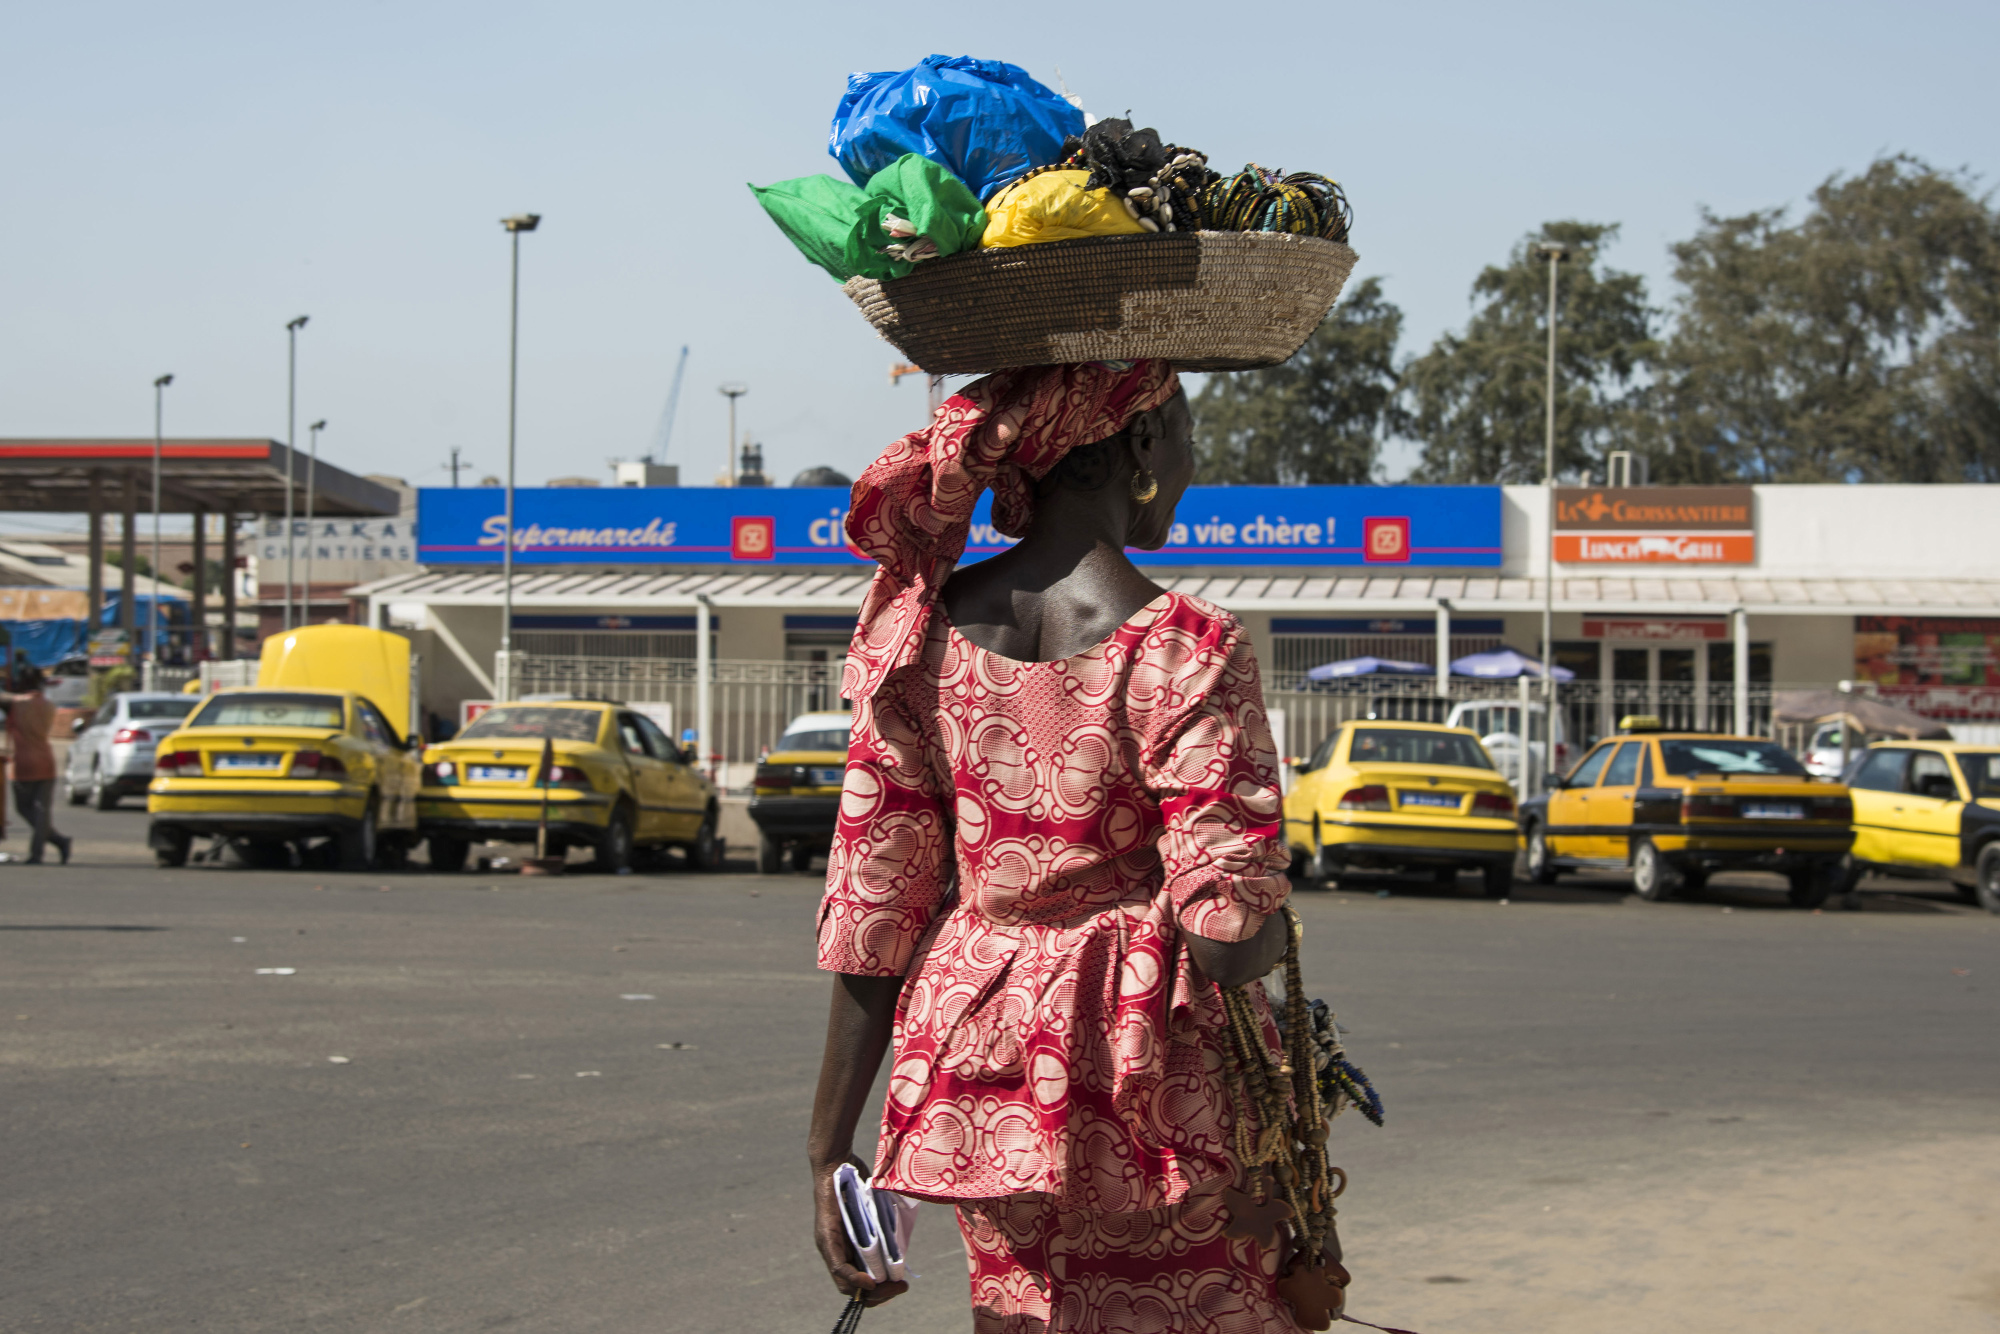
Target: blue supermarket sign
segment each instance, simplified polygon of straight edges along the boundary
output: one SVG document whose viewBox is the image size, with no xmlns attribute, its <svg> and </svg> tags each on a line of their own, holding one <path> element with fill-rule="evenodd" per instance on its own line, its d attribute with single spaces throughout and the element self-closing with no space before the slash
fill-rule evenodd
<svg viewBox="0 0 2000 1334">
<path fill-rule="evenodd" d="M 1167 546 L 1158 552 L 1131 552 L 1138 564 L 1197 566 L 1350 566 L 1499 567 L 1502 553 L 1500 488 L 1476 486 L 1195 486 L 1184 495 Z M 865 565 L 873 562 L 847 544 L 843 528 L 849 494 L 841 488 L 535 488 L 516 491 L 515 560 L 519 565 Z M 424 489 L 419 496 L 419 561 L 436 566 L 498 565 L 505 537 L 504 496 L 498 488 Z M 990 557 L 1013 543 L 992 528 L 988 495 L 975 512 L 966 561 Z"/>
</svg>

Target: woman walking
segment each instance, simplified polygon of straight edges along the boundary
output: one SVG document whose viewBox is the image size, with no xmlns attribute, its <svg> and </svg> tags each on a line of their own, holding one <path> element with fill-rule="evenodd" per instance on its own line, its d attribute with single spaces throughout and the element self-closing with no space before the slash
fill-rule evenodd
<svg viewBox="0 0 2000 1334">
<path fill-rule="evenodd" d="M 879 561 L 842 682 L 855 708 L 854 733 L 818 932 L 819 966 L 837 973 L 810 1144 L 819 1246 L 838 1289 L 878 1304 L 905 1290 L 855 1269 L 831 1184 L 851 1145 L 867 1092 L 894 1043 L 873 1185 L 955 1207 L 972 1266 L 973 1327 L 980 1334 L 1293 1334 L 1299 1327 L 1275 1289 L 1283 1231 L 1249 1208 L 1224 1073 L 1228 1033 L 1217 986 L 1253 984 L 1284 954 L 1286 880 L 1277 769 L 1255 662 L 1242 625 L 1224 610 L 1153 585 L 1123 552 L 1164 546 L 1194 466 L 1186 398 L 1165 362 L 1043 366 L 992 374 L 948 400 L 928 429 L 900 439 L 856 484 L 848 535 Z M 954 574 L 976 500 L 991 486 L 994 525 L 1019 545 Z"/>
<path fill-rule="evenodd" d="M 56 767 L 49 737 L 57 709 L 43 692 L 44 678 L 40 668 L 27 664 L 14 672 L 14 692 L 0 694 L 0 707 L 7 712 L 7 731 L 13 755 L 13 790 L 16 809 L 31 830 L 27 863 L 41 864 L 46 844 L 54 844 L 64 865 L 70 860 L 71 840 L 54 829 L 52 820 L 55 801 Z"/>
</svg>

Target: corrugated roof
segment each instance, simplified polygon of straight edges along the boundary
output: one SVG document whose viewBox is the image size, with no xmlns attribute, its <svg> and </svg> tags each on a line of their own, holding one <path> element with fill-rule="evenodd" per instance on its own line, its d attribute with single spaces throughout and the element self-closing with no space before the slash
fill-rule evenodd
<svg viewBox="0 0 2000 1334">
<path fill-rule="evenodd" d="M 2000 614 L 2000 580 L 1787 579 L 1745 575 L 1722 577 L 1582 577 L 1557 580 L 1555 609 L 1568 612 L 1721 613 L 1740 606 L 1753 614 Z M 1543 583 L 1540 579 L 1449 576 L 1288 576 L 1195 574 L 1174 578 L 1153 572 L 1165 587 L 1241 612 L 1433 611 L 1439 598 L 1449 599 L 1455 613 L 1532 612 L 1542 608 Z M 707 593 L 715 605 L 855 610 L 869 585 L 867 573 L 800 574 L 688 573 L 655 576 L 626 574 L 522 574 L 515 581 L 516 608 L 586 605 L 611 609 L 692 608 L 696 593 Z M 499 605 L 502 581 L 496 572 L 435 571 L 393 576 L 351 589 L 349 596 L 455 605 Z"/>
</svg>

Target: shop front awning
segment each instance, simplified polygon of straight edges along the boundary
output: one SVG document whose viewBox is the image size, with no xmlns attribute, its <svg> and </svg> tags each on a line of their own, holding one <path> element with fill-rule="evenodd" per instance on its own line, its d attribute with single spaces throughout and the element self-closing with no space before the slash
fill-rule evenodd
<svg viewBox="0 0 2000 1334">
<path fill-rule="evenodd" d="M 311 465 L 308 455 L 269 439 L 168 439 L 160 449 L 161 513 L 222 512 L 284 514 L 289 486 L 294 512 L 305 513 L 309 471 L 315 514 L 329 517 L 393 516 L 400 512 L 401 498 L 395 490 L 331 465 L 324 457 Z M 93 484 L 104 513 L 121 512 L 128 477 L 137 483 L 136 510 L 150 513 L 154 441 L 150 438 L 131 439 L 0 439 L 0 511 L 84 513 L 91 509 Z"/>
<path fill-rule="evenodd" d="M 1740 608 L 1753 615 L 2000 615 L 2000 580 L 1800 579 L 1734 575 L 1696 578 L 1574 577 L 1556 580 L 1555 611 L 1579 613 L 1635 612 L 1659 615 L 1721 615 Z M 1166 588 L 1210 601 L 1236 613 L 1431 613 L 1446 599 L 1454 615 L 1538 612 L 1543 608 L 1544 584 L 1540 579 L 1467 576 L 1204 574 L 1178 576 L 1157 569 L 1152 576 Z M 517 609 L 586 606 L 612 609 L 691 608 L 702 593 L 716 606 L 858 609 L 869 582 L 865 572 L 659 573 L 537 570 L 516 574 L 513 601 Z M 435 570 L 387 578 L 349 590 L 351 596 L 380 603 L 414 602 L 446 606 L 498 606 L 502 599 L 501 575 L 484 569 L 477 571 Z"/>
</svg>

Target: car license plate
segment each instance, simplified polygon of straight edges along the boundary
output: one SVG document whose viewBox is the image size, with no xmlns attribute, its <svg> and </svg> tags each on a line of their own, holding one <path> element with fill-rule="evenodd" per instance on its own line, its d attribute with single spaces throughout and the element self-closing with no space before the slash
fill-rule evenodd
<svg viewBox="0 0 2000 1334">
<path fill-rule="evenodd" d="M 841 786 L 844 779 L 844 769 L 837 767 L 823 767 L 812 769 L 812 777 L 815 784 L 821 786 Z"/>
<path fill-rule="evenodd" d="M 470 782 L 518 782 L 525 779 L 527 771 L 525 766 L 472 765 L 467 768 Z"/>
<path fill-rule="evenodd" d="M 1793 802 L 1762 802 L 1746 801 L 1741 808 L 1745 819 L 1776 819 L 1795 820 L 1804 818 L 1804 809 L 1802 804 Z"/>
<path fill-rule="evenodd" d="M 280 756 L 276 754 L 238 753 L 218 753 L 213 756 L 216 771 L 274 771 L 279 768 Z"/>
<path fill-rule="evenodd" d="M 1427 807 L 1456 810 L 1461 806 L 1461 799 L 1459 795 L 1450 793 L 1419 791 L 1402 791 L 1401 796 L 1401 804 L 1406 807 Z"/>
</svg>

